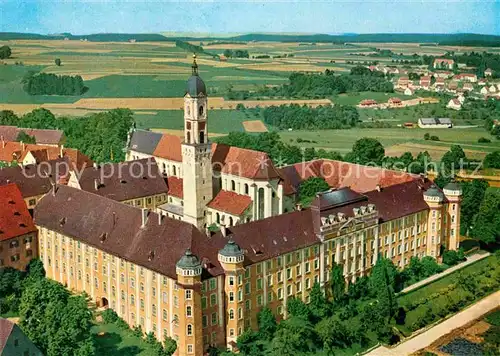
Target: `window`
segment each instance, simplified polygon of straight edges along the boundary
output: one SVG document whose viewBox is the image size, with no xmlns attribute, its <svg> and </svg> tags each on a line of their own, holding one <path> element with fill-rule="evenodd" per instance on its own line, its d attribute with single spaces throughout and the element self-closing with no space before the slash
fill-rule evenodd
<svg viewBox="0 0 500 356">
<path fill-rule="evenodd" d="M 144 292 L 144 284 L 142 281 L 140 284 L 140 291 L 143 292 Z"/>
<path fill-rule="evenodd" d="M 245 310 L 249 311 L 251 308 L 251 300 L 246 300 L 245 303 Z"/>
<path fill-rule="evenodd" d="M 234 319 L 234 311 L 235 310 L 231 309 L 229 311 L 229 319 L 232 320 Z"/>
<path fill-rule="evenodd" d="M 277 274 L 278 283 L 281 283 L 283 280 L 282 276 L 282 272 L 280 270 Z"/>
<path fill-rule="evenodd" d="M 186 315 L 187 317 L 191 317 L 192 315 L 192 308 L 191 306 L 187 306 L 186 309 Z"/>
<path fill-rule="evenodd" d="M 292 287 L 293 286 L 289 285 L 287 287 L 287 295 L 290 296 L 291 296 L 293 292 Z"/>
<path fill-rule="evenodd" d="M 234 292 L 229 292 L 229 302 L 233 302 L 234 300 Z"/>
<path fill-rule="evenodd" d="M 250 282 L 246 282 L 248 283 L 245 283 L 245 294 L 249 294 L 251 293 L 251 289 Z"/>
<path fill-rule="evenodd" d="M 202 327 L 205 328 L 208 326 L 208 319 L 206 315 L 202 315 Z"/>
<path fill-rule="evenodd" d="M 188 289 L 186 290 L 185 291 L 185 297 L 187 300 L 191 300 L 192 298 L 192 290 Z"/>
<path fill-rule="evenodd" d="M 18 240 L 14 240 L 10 242 L 10 248 L 15 248 L 19 246 L 19 244 Z"/>
<path fill-rule="evenodd" d="M 260 264 L 257 264 L 256 268 L 257 274 L 261 274 L 262 272 L 262 264 L 258 263 Z"/>
<path fill-rule="evenodd" d="M 167 319 L 167 311 L 168 310 L 164 309 L 162 311 L 162 317 L 165 322 Z"/>
<path fill-rule="evenodd" d="M 310 289 L 310 280 L 308 277 L 305 281 L 306 289 Z"/>
<path fill-rule="evenodd" d="M 299 276 L 301 275 L 301 267 L 302 266 L 298 265 L 296 267 L 296 275 Z"/>
<path fill-rule="evenodd" d="M 317 257 L 314 261 L 314 269 L 317 270 L 319 269 L 319 260 Z"/>
<path fill-rule="evenodd" d="M 211 314 L 211 325 L 217 325 L 217 313 L 215 312 Z"/>
<path fill-rule="evenodd" d="M 233 286 L 234 284 L 234 277 L 232 276 L 230 276 L 228 282 L 230 286 Z"/>
<path fill-rule="evenodd" d="M 273 275 L 268 275 L 267 278 L 267 284 L 268 286 L 272 286 L 273 284 Z"/>
<path fill-rule="evenodd" d="M 207 305 L 207 299 L 206 297 L 202 297 L 201 301 L 201 305 L 202 309 L 206 309 Z"/>
<path fill-rule="evenodd" d="M 130 286 L 131 288 L 135 288 L 135 280 L 136 279 L 132 278 L 130 280 Z"/>
<path fill-rule="evenodd" d="M 132 294 L 130 297 L 130 303 L 131 305 L 135 305 L 135 296 Z"/>
<path fill-rule="evenodd" d="M 192 331 L 193 329 L 191 324 L 188 324 L 187 327 L 187 336 L 192 336 Z"/>
<path fill-rule="evenodd" d="M 262 288 L 262 279 L 260 278 L 258 279 L 257 280 L 257 290 L 261 290 Z"/>
<path fill-rule="evenodd" d="M 278 288 L 277 295 L 278 293 L 278 299 L 281 300 L 283 299 L 283 292 L 282 288 Z"/>
<path fill-rule="evenodd" d="M 144 310 L 144 299 L 141 298 L 140 301 L 140 306 L 141 310 Z"/>
<path fill-rule="evenodd" d="M 263 302 L 262 299 L 262 295 L 258 295 L 257 298 L 257 304 L 258 306 L 262 306 Z"/>
<path fill-rule="evenodd" d="M 310 264 L 311 263 L 307 262 L 305 264 L 305 272 L 308 273 L 310 272 Z"/>
<path fill-rule="evenodd" d="M 217 295 L 215 294 L 211 294 L 210 297 L 210 305 L 212 306 L 216 304 L 217 304 Z"/>
<path fill-rule="evenodd" d="M 292 278 L 291 268 L 287 268 L 286 273 L 288 281 L 289 280 Z"/>
<path fill-rule="evenodd" d="M 216 280 L 214 279 L 210 279 L 209 286 L 210 286 L 210 290 L 214 290 L 216 287 Z"/>
</svg>

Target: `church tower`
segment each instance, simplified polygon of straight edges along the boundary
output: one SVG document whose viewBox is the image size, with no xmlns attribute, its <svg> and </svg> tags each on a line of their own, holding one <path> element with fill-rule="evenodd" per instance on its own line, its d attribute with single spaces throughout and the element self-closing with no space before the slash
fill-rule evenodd
<svg viewBox="0 0 500 356">
<path fill-rule="evenodd" d="M 184 211 L 184 221 L 191 223 L 201 229 L 205 228 L 206 216 L 206 204 L 212 200 L 212 177 L 211 154 L 211 145 L 208 141 L 207 120 L 207 111 L 208 105 L 206 88 L 205 84 L 198 74 L 198 67 L 196 61 L 196 56 L 193 55 L 192 76 L 188 79 L 186 93 L 184 97 L 184 140 L 182 144 L 183 191 Z"/>
</svg>

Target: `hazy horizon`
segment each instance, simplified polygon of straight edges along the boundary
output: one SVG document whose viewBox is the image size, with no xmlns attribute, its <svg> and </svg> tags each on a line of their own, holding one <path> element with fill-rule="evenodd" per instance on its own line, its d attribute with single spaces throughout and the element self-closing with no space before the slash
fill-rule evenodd
<svg viewBox="0 0 500 356">
<path fill-rule="evenodd" d="M 408 33 L 425 34 L 433 33 L 440 34 L 472 33 L 491 35 L 500 35 L 500 21 L 497 16 L 500 12 L 500 0 L 491 1 L 447 0 L 440 1 L 414 0 L 402 2 L 393 0 L 353 1 L 274 1 L 263 2 L 251 1 L 185 1 L 181 2 L 137 0 L 68 0 L 64 1 L 42 0 L 0 0 L 0 31 L 47 34 L 70 33 L 77 35 L 100 33 L 183 33 L 216 35 L 257 33 L 328 34 Z"/>
</svg>

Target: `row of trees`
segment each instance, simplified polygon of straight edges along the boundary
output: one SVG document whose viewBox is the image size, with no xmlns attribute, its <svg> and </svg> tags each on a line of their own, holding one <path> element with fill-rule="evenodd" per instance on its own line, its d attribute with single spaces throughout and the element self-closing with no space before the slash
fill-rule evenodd
<svg viewBox="0 0 500 356">
<path fill-rule="evenodd" d="M 124 149 L 126 142 L 128 133 L 134 122 L 132 112 L 127 109 L 117 109 L 107 112 L 99 113 L 88 116 L 75 118 L 55 117 L 51 112 L 45 109 L 36 109 L 31 112 L 19 117 L 11 111 L 0 111 L 0 125 L 10 125 L 27 128 L 48 129 L 59 129 L 63 130 L 67 139 L 66 142 L 67 147 L 76 148 L 88 156 L 96 162 L 123 161 L 125 157 Z"/>
<path fill-rule="evenodd" d="M 263 114 L 265 123 L 280 129 L 307 129 L 311 130 L 320 129 L 335 129 L 350 128 L 356 125 L 359 120 L 359 114 L 356 108 L 352 106 L 345 106 L 341 105 L 331 106 L 320 106 L 316 108 L 312 108 L 306 105 L 301 106 L 293 104 L 291 105 L 271 106 L 264 109 Z"/>
<path fill-rule="evenodd" d="M 248 50 L 242 50 L 238 49 L 236 50 L 226 49 L 223 53 L 225 57 L 230 58 L 249 58 L 249 55 Z"/>
<path fill-rule="evenodd" d="M 22 81 L 24 91 L 31 95 L 82 95 L 87 89 L 84 84 L 82 77 L 78 75 L 74 76 L 61 75 L 61 76 L 49 73 L 43 73 L 35 74 L 37 72 L 29 71 Z"/>
<path fill-rule="evenodd" d="M 335 75 L 333 71 L 327 70 L 323 73 L 292 73 L 289 78 L 289 83 L 280 86 L 270 87 L 262 87 L 258 91 L 252 92 L 246 91 L 244 95 L 239 92 L 228 92 L 228 98 L 240 98 L 245 99 L 249 97 L 274 97 L 297 98 L 323 98 L 334 95 L 350 92 L 372 91 L 375 92 L 393 92 L 394 88 L 392 82 L 384 77 L 376 74 L 372 75 L 343 74 Z"/>
<path fill-rule="evenodd" d="M 8 46 L 5 45 L 0 47 L 0 59 L 6 59 L 10 57 L 12 53 L 11 48 Z"/>
</svg>

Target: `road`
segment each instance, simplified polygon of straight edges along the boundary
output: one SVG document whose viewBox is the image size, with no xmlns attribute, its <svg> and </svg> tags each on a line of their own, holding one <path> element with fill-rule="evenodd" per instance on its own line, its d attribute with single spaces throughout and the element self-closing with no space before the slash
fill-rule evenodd
<svg viewBox="0 0 500 356">
<path fill-rule="evenodd" d="M 449 333 L 455 329 L 461 327 L 474 320 L 479 318 L 494 309 L 500 307 L 500 290 L 476 303 L 439 324 L 420 334 L 404 342 L 393 348 L 389 348 L 381 346 L 365 355 L 370 356 L 398 356 L 409 355 L 428 346 L 441 337 Z"/>
</svg>

